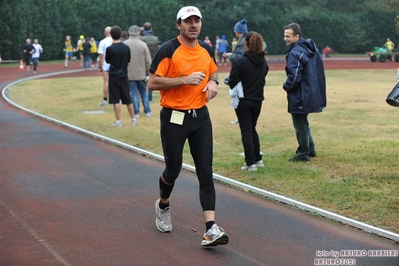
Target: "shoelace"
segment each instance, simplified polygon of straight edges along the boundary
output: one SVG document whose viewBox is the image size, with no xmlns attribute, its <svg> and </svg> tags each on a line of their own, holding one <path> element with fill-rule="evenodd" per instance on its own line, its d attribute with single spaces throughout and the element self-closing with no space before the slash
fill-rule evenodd
<svg viewBox="0 0 399 266">
<path fill-rule="evenodd" d="M 216 235 L 220 233 L 224 233 L 225 232 L 224 229 L 218 226 L 217 227 L 211 228 L 211 231 L 210 229 L 208 233 L 210 233 L 205 235 L 212 236 Z"/>
<path fill-rule="evenodd" d="M 170 220 L 170 212 L 168 207 L 167 209 L 163 210 L 161 208 L 160 213 L 161 214 L 160 217 L 161 222 L 165 222 Z"/>
</svg>

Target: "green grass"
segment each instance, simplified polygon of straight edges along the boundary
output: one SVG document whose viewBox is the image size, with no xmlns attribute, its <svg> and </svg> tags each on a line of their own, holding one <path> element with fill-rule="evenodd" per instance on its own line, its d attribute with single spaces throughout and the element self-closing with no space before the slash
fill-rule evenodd
<svg viewBox="0 0 399 266">
<path fill-rule="evenodd" d="M 318 155 L 309 163 L 292 163 L 288 161 L 294 154 L 297 145 L 291 118 L 287 111 L 286 94 L 281 87 L 286 75 L 281 71 L 273 71 L 268 74 L 264 101 L 257 128 L 259 134 L 266 167 L 255 172 L 244 172 L 239 170 L 244 161 L 239 127 L 230 123 L 236 116 L 231 106 L 227 86 L 220 84 L 219 95 L 208 104 L 214 128 L 214 172 L 240 181 L 255 186 L 379 227 L 399 233 L 399 137 L 399 108 L 394 108 L 385 103 L 385 98 L 396 82 L 396 69 L 392 70 L 332 70 L 326 71 L 327 80 L 328 104 L 323 113 L 310 115 L 309 119 Z M 159 133 L 159 92 L 154 92 L 154 102 L 151 106 L 154 116 L 139 118 L 139 126 L 133 127 L 128 124 L 129 118 L 126 108 L 122 108 L 122 119 L 126 124 L 121 128 L 111 128 L 114 118 L 112 106 L 100 107 L 102 80 L 97 78 L 74 78 L 48 79 L 29 81 L 15 86 L 10 92 L 10 97 L 19 104 L 43 114 L 156 153 L 162 154 Z M 184 151 L 184 163 L 193 164 L 187 144 Z M 83 111 L 106 110 L 104 114 L 84 114 Z M 219 73 L 220 78 L 226 77 L 228 73 Z"/>
</svg>

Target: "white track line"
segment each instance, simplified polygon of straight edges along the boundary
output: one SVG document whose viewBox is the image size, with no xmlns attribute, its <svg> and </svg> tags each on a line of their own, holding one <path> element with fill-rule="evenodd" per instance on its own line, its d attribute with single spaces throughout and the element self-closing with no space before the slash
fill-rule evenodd
<svg viewBox="0 0 399 266">
<path fill-rule="evenodd" d="M 10 215 L 16 219 L 20 225 L 24 228 L 41 244 L 59 261 L 63 264 L 63 265 L 68 266 L 72 265 L 60 254 L 43 238 L 31 227 L 25 222 L 16 214 L 12 211 L 10 207 L 3 201 L 0 198 L 0 205 L 4 207 Z"/>
</svg>

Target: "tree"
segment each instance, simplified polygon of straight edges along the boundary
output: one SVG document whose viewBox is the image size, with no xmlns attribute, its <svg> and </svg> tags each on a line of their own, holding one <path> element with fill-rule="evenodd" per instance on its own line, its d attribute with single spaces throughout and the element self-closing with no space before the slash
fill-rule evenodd
<svg viewBox="0 0 399 266">
<path fill-rule="evenodd" d="M 283 42 L 283 27 L 292 22 L 298 22 L 301 26 L 305 36 L 314 39 L 320 48 L 326 45 L 333 47 L 335 51 L 363 53 L 368 50 L 374 45 L 381 45 L 382 41 L 389 37 L 399 44 L 399 20 L 398 16 L 399 0 L 337 0 L 333 1 L 325 0 L 249 0 L 245 1 L 237 0 L 205 0 L 199 1 L 171 0 L 41 0 L 0 0 L 0 52 L 3 59 L 20 59 L 22 55 L 22 46 L 28 37 L 39 39 L 45 50 L 41 59 L 55 59 L 64 57 L 62 50 L 66 34 L 70 36 L 75 44 L 81 34 L 87 37 L 94 37 L 98 40 L 103 38 L 103 31 L 106 26 L 118 25 L 126 31 L 132 25 L 142 26 L 147 21 L 152 23 L 155 35 L 163 42 L 178 35 L 174 20 L 179 9 L 185 5 L 195 5 L 201 10 L 204 21 L 200 39 L 209 36 L 212 40 L 217 35 L 225 34 L 230 41 L 235 36 L 233 30 L 234 25 L 240 20 L 244 18 L 248 19 L 248 30 L 259 32 L 267 42 L 269 54 L 282 54 L 288 49 Z"/>
</svg>

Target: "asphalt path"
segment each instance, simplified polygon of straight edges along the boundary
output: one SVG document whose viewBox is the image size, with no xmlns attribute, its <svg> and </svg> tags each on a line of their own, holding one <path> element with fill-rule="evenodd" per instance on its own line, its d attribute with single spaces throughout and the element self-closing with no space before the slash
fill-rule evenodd
<svg viewBox="0 0 399 266">
<path fill-rule="evenodd" d="M 198 181 L 192 172 L 183 170 L 176 183 L 171 200 L 171 211 L 174 231 L 167 234 L 160 233 L 155 226 L 154 203 L 158 196 L 158 178 L 163 169 L 163 162 L 150 158 L 31 115 L 12 106 L 1 97 L 0 104 L 0 265 L 272 265 L 350 265 L 399 266 L 398 244 L 388 239 L 329 220 L 269 199 L 265 198 L 216 182 L 217 200 L 217 223 L 229 233 L 230 241 L 228 245 L 202 249 L 200 245 L 204 227 L 198 196 Z M 21 78 L 1 73 L 0 78 L 1 90 L 9 81 Z M 48 72 L 56 70 L 52 67 Z"/>
</svg>

